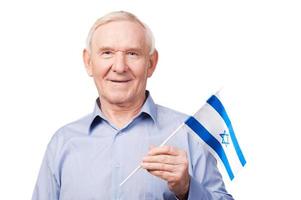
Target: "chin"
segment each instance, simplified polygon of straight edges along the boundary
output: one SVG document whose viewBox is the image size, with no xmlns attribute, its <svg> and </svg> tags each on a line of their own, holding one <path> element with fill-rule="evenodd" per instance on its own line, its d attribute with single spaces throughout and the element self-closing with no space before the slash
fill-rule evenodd
<svg viewBox="0 0 301 200">
<path fill-rule="evenodd" d="M 116 93 L 108 95 L 106 99 L 111 103 L 114 104 L 123 104 L 129 102 L 131 102 L 132 98 L 130 97 L 131 96 L 125 93 L 123 93 L 117 92 L 119 93 L 114 94 Z"/>
</svg>

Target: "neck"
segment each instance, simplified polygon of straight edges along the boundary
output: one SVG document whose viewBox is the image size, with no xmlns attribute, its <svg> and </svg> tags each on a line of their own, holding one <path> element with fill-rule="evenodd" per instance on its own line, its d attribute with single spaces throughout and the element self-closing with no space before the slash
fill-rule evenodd
<svg viewBox="0 0 301 200">
<path fill-rule="evenodd" d="M 100 101 L 101 105 L 100 105 L 102 113 L 104 114 L 109 121 L 119 128 L 121 128 L 128 123 L 139 113 L 144 102 L 146 97 L 144 94 L 143 97 L 140 98 L 133 103 L 123 104 L 114 104 L 100 98 Z"/>
</svg>

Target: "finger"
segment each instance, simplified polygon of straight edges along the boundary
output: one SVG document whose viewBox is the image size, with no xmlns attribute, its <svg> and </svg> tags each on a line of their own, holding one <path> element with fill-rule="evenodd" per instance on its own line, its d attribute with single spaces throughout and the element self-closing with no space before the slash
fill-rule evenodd
<svg viewBox="0 0 301 200">
<path fill-rule="evenodd" d="M 141 163 L 141 166 L 145 169 L 149 171 L 165 171 L 172 172 L 176 170 L 175 166 L 173 165 L 158 163 Z"/>
<path fill-rule="evenodd" d="M 168 146 L 164 146 L 160 147 L 155 147 L 151 149 L 148 153 L 148 155 L 158 155 L 162 154 L 169 155 L 179 155 L 181 154 L 181 150 L 177 149 L 176 147 Z"/>
<path fill-rule="evenodd" d="M 142 161 L 144 162 L 155 163 L 171 164 L 174 165 L 179 164 L 181 163 L 179 159 L 178 160 L 178 156 L 162 155 L 156 155 L 154 156 L 145 156 Z"/>
<path fill-rule="evenodd" d="M 165 181 L 169 182 L 174 181 L 174 178 L 175 174 L 171 172 L 167 171 L 151 170 L 148 172 L 155 176 L 165 180 Z"/>
</svg>

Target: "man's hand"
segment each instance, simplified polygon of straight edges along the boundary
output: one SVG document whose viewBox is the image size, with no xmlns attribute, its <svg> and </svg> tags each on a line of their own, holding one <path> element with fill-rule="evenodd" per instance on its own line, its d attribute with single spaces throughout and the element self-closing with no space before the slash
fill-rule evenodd
<svg viewBox="0 0 301 200">
<path fill-rule="evenodd" d="M 186 199 L 188 195 L 189 186 L 190 182 L 190 177 L 188 171 L 188 161 L 186 152 L 177 148 L 170 146 L 164 146 L 162 147 L 154 147 L 150 149 L 147 155 L 143 159 L 141 166 L 149 172 L 154 175 L 167 181 L 169 189 L 180 199 Z"/>
</svg>

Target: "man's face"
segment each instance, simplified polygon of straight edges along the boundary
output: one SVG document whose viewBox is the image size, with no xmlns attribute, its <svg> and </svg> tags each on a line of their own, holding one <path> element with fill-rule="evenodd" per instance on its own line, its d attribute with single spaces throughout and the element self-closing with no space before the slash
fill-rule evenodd
<svg viewBox="0 0 301 200">
<path fill-rule="evenodd" d="M 97 28 L 92 38 L 91 45 L 91 51 L 84 50 L 84 60 L 88 74 L 93 77 L 101 99 L 111 104 L 122 105 L 132 104 L 144 98 L 146 86 L 147 78 L 151 76 L 155 68 L 157 61 L 157 51 L 153 55 L 149 55 L 149 48 L 143 27 L 136 23 L 128 21 L 116 21 L 114 22 L 110 22 Z"/>
</svg>

